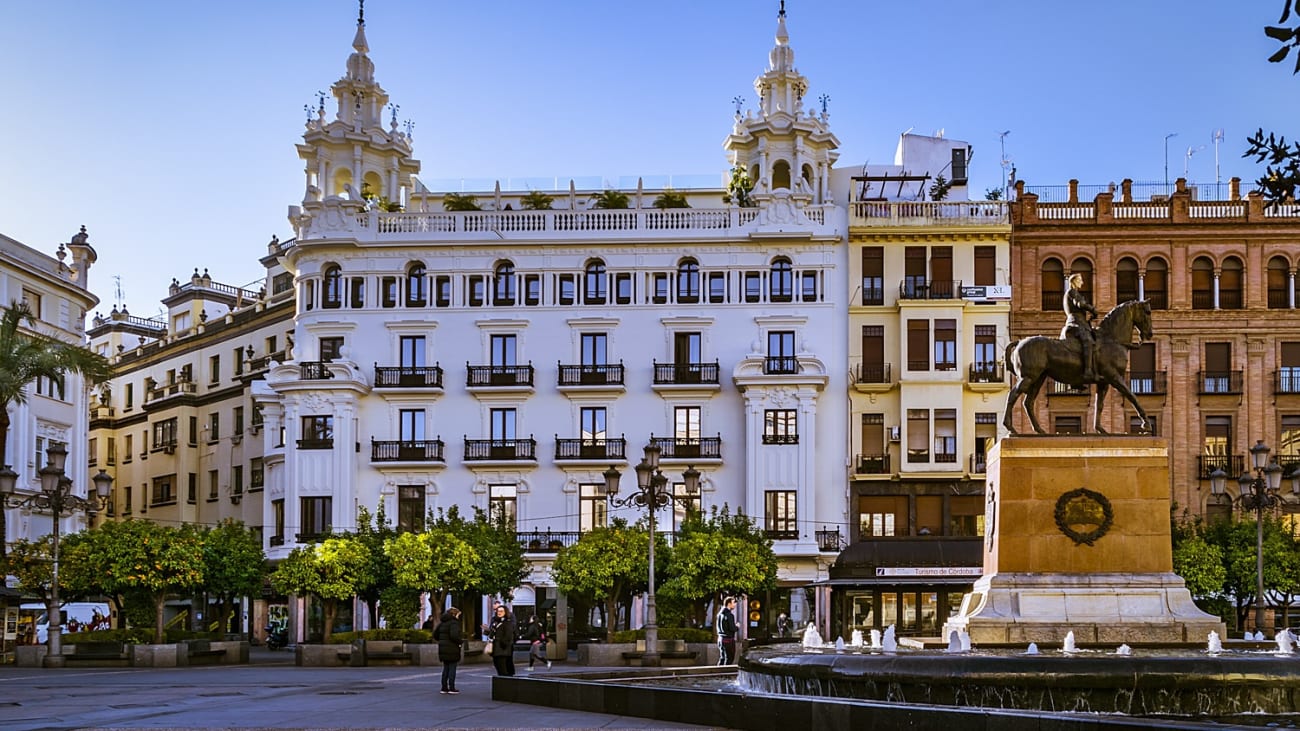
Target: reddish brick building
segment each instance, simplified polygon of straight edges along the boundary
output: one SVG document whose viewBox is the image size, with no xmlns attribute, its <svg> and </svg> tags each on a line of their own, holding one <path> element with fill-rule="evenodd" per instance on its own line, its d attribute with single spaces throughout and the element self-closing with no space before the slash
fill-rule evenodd
<svg viewBox="0 0 1300 731">
<path fill-rule="evenodd" d="M 1171 492 L 1178 510 L 1196 514 L 1226 509 L 1224 502 L 1211 496 L 1208 476 L 1217 466 L 1229 474 L 1229 491 L 1236 494 L 1236 478 L 1249 467 L 1248 448 L 1260 439 L 1272 448 L 1272 456 L 1300 482 L 1300 289 L 1296 282 L 1300 260 L 1300 204 L 1269 206 L 1257 192 L 1241 196 L 1239 179 L 1232 180 L 1227 200 L 1196 200 L 1195 190 L 1179 179 L 1173 194 L 1135 201 L 1131 180 L 1086 202 L 1078 199 L 1078 181 L 1071 181 L 1067 202 L 1048 203 L 1018 183 L 1016 199 L 1011 205 L 1012 339 L 1059 332 L 1064 320 L 1061 304 L 1066 275 L 1082 272 L 1088 297 L 1102 314 L 1124 300 L 1147 298 L 1153 306 L 1154 341 L 1130 353 L 1130 386 L 1153 421 L 1156 434 L 1169 438 L 1171 454 Z M 1092 429 L 1089 398 L 1049 381 L 1039 396 L 1036 413 L 1045 430 L 1066 433 Z M 1112 391 L 1103 411 L 1103 427 L 1115 434 L 1135 428 L 1136 412 Z M 1018 406 L 1014 424 L 1021 433 L 1033 432 Z"/>
</svg>

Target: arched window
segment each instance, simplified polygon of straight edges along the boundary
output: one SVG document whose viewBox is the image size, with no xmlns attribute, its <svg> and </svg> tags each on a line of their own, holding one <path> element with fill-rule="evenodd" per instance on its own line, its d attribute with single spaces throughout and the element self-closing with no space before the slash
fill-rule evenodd
<svg viewBox="0 0 1300 731">
<path fill-rule="evenodd" d="M 410 265 L 407 270 L 406 281 L 406 298 L 405 303 L 407 307 L 423 307 L 427 305 L 427 284 L 426 269 L 423 264 L 418 262 Z"/>
<path fill-rule="evenodd" d="M 815 174 L 813 166 L 809 164 L 803 164 L 801 171 L 801 175 L 807 187 L 808 191 L 814 191 L 816 187 L 814 181 L 814 176 Z"/>
<path fill-rule="evenodd" d="M 1063 306 L 1064 284 L 1064 271 L 1062 261 L 1053 257 L 1045 260 L 1041 266 L 1040 277 L 1041 307 L 1042 311 L 1061 311 Z"/>
<path fill-rule="evenodd" d="M 699 301 L 700 284 L 699 263 L 693 259 L 682 259 L 678 266 L 677 279 L 677 302 L 694 303 Z"/>
<path fill-rule="evenodd" d="M 1071 276 L 1075 274 L 1079 274 L 1083 275 L 1083 283 L 1080 291 L 1091 305 L 1092 304 L 1096 308 L 1099 304 L 1095 299 L 1094 269 L 1091 260 L 1084 257 L 1079 257 L 1074 260 L 1071 265 Z"/>
<path fill-rule="evenodd" d="M 1143 279 L 1144 294 L 1153 309 L 1168 310 L 1168 264 L 1162 257 L 1155 257 L 1147 262 L 1145 275 Z"/>
<path fill-rule="evenodd" d="M 1137 261 L 1130 257 L 1124 257 L 1116 264 L 1116 280 L 1115 287 L 1117 303 L 1138 299 L 1138 283 L 1139 279 Z"/>
<path fill-rule="evenodd" d="M 1267 287 L 1268 309 L 1286 309 L 1290 307 L 1290 266 L 1288 260 L 1280 256 L 1274 256 L 1269 261 L 1267 271 Z"/>
<path fill-rule="evenodd" d="M 498 264 L 495 269 L 493 296 L 493 304 L 499 306 L 509 306 L 515 304 L 517 295 L 517 279 L 514 266 L 511 262 L 506 261 Z"/>
<path fill-rule="evenodd" d="M 791 186 L 791 175 L 790 164 L 784 160 L 776 160 L 772 167 L 772 178 L 771 185 L 772 189 L 789 189 Z"/>
<path fill-rule="evenodd" d="M 1244 304 L 1243 299 L 1243 268 L 1242 261 L 1236 257 L 1230 255 L 1222 262 L 1219 284 L 1219 305 L 1221 309 L 1242 309 Z"/>
<path fill-rule="evenodd" d="M 331 263 L 325 269 L 323 273 L 322 298 L 322 307 L 328 309 L 341 308 L 343 301 L 343 283 L 340 266 Z"/>
<path fill-rule="evenodd" d="M 1197 310 L 1206 310 L 1214 308 L 1214 264 L 1208 257 L 1198 257 L 1192 263 L 1192 309 Z"/>
<path fill-rule="evenodd" d="M 604 304 L 607 299 L 607 273 L 605 263 L 599 260 L 593 260 L 587 263 L 584 273 L 584 303 L 589 304 Z"/>
<path fill-rule="evenodd" d="M 779 302 L 788 302 L 793 300 L 793 275 L 791 261 L 784 257 L 779 257 L 772 262 L 769 283 L 769 295 L 770 301 Z"/>
</svg>

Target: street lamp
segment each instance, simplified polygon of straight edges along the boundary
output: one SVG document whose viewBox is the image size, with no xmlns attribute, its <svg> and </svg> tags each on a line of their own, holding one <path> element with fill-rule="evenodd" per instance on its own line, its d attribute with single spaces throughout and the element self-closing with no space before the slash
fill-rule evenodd
<svg viewBox="0 0 1300 731">
<path fill-rule="evenodd" d="M 1256 512 L 1257 534 L 1255 621 L 1256 632 L 1261 630 L 1265 608 L 1263 569 L 1263 516 L 1265 511 L 1274 509 L 1283 503 L 1283 498 L 1278 492 L 1282 481 L 1283 469 L 1276 461 L 1268 462 L 1268 456 L 1271 450 L 1262 440 L 1257 440 L 1255 445 L 1249 449 L 1255 477 L 1251 476 L 1248 470 L 1238 477 L 1239 491 L 1235 498 L 1228 498 L 1245 510 L 1252 510 Z M 1210 475 L 1212 494 L 1226 495 L 1227 474 L 1220 468 L 1216 468 Z M 1299 488 L 1297 477 L 1293 470 L 1291 482 L 1293 492 Z"/>
<path fill-rule="evenodd" d="M 1164 138 L 1164 166 L 1165 188 L 1165 193 L 1169 194 L 1168 161 L 1168 149 L 1169 139 L 1177 136 L 1178 133 L 1167 133 Z"/>
<path fill-rule="evenodd" d="M 655 555 L 656 511 L 674 502 L 690 503 L 698 493 L 701 473 L 689 465 L 683 474 L 686 495 L 674 495 L 668 487 L 668 479 L 659 468 L 661 448 L 652 441 L 643 448 L 644 457 L 635 468 L 637 479 L 637 490 L 623 498 L 617 498 L 621 474 L 613 465 L 603 473 L 607 497 L 614 506 L 623 507 L 634 505 L 647 508 L 649 527 L 649 581 L 646 599 L 645 650 L 642 659 L 642 666 L 658 666 L 660 662 L 657 640 L 657 624 L 655 590 Z"/>
<path fill-rule="evenodd" d="M 47 464 L 39 470 L 41 492 L 25 497 L 14 495 L 18 474 L 7 465 L 0 469 L 0 508 L 24 508 L 50 511 L 52 518 L 52 569 L 50 591 L 47 602 L 47 614 L 49 618 L 46 655 L 43 662 L 45 667 L 62 667 L 61 641 L 62 627 L 59 591 L 60 519 L 64 512 L 85 511 L 92 519 L 101 507 L 107 504 L 113 478 L 102 469 L 92 478 L 96 495 L 83 498 L 72 493 L 73 482 L 65 473 L 67 450 L 62 444 L 54 443 L 46 450 Z"/>
</svg>

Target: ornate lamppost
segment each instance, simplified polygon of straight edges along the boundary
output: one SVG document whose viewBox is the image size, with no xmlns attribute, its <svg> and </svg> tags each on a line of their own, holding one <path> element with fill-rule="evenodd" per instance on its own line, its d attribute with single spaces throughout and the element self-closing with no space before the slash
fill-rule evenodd
<svg viewBox="0 0 1300 731">
<path fill-rule="evenodd" d="M 24 497 L 14 495 L 18 474 L 7 465 L 0 469 L 0 508 L 24 508 L 49 511 L 52 517 L 51 582 L 47 605 L 47 614 L 49 618 L 46 655 L 43 661 L 44 667 L 62 667 L 64 663 L 61 651 L 62 622 L 59 592 L 60 520 L 65 512 L 85 511 L 91 518 L 107 503 L 113 478 L 102 469 L 92 478 L 95 488 L 95 495 L 84 497 L 72 494 L 73 482 L 65 473 L 67 450 L 62 444 L 54 443 L 46 450 L 47 464 L 39 470 L 41 487 L 40 492 Z"/>
<path fill-rule="evenodd" d="M 661 448 L 652 442 L 645 446 L 643 459 L 635 468 L 638 490 L 622 498 L 617 498 L 621 474 L 613 465 L 603 473 L 607 497 L 613 506 L 622 507 L 634 505 L 646 508 L 649 526 L 649 581 L 646 599 L 645 650 L 641 661 L 643 666 L 657 666 L 661 663 L 657 640 L 657 622 L 655 592 L 655 555 L 656 511 L 674 502 L 690 503 L 699 492 L 699 482 L 701 473 L 689 465 L 683 474 L 686 495 L 676 495 L 669 489 L 668 479 L 659 468 Z"/>
<path fill-rule="evenodd" d="M 1249 450 L 1255 474 L 1253 478 L 1248 470 L 1238 477 L 1239 490 L 1236 498 L 1229 496 L 1229 502 L 1239 505 L 1242 509 L 1256 512 L 1257 536 L 1255 618 L 1256 632 L 1262 629 L 1265 606 L 1263 567 L 1263 514 L 1283 504 L 1284 500 L 1278 492 L 1282 481 L 1283 469 L 1276 461 L 1268 462 L 1268 456 L 1271 450 L 1262 440 L 1257 440 L 1255 445 Z M 1212 493 L 1216 495 L 1226 495 L 1227 473 L 1220 468 L 1216 468 L 1210 475 Z"/>
</svg>

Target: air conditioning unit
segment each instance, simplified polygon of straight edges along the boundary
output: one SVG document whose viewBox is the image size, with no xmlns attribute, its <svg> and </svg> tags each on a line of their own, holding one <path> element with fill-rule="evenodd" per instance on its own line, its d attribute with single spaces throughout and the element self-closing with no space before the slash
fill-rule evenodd
<svg viewBox="0 0 1300 731">
<path fill-rule="evenodd" d="M 889 429 L 889 441 L 892 443 L 896 443 L 901 441 L 901 426 L 891 426 Z"/>
</svg>

